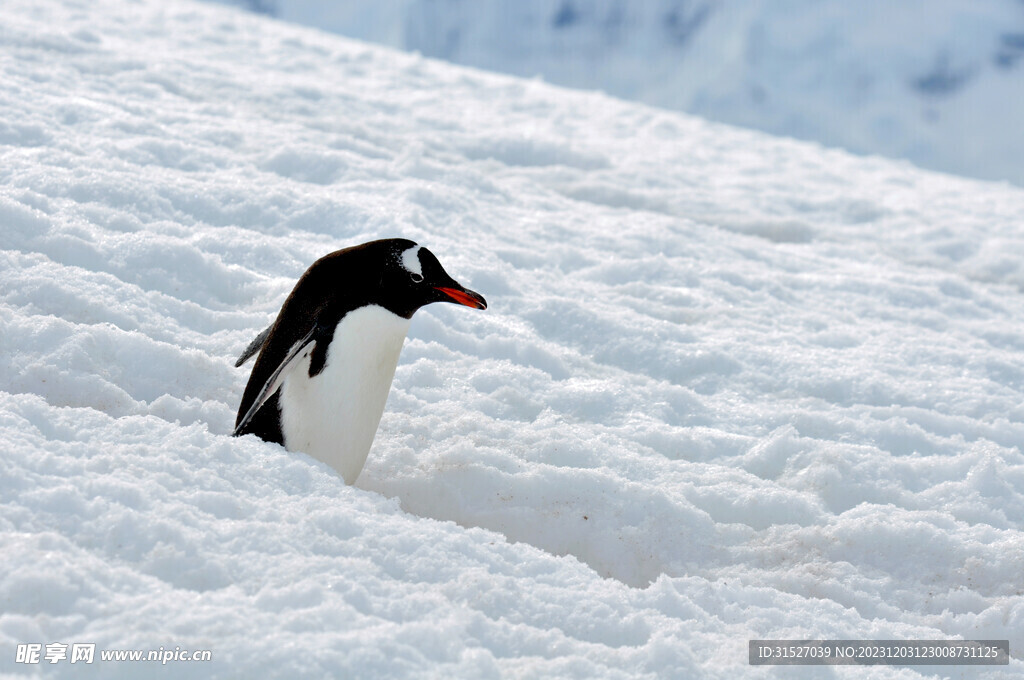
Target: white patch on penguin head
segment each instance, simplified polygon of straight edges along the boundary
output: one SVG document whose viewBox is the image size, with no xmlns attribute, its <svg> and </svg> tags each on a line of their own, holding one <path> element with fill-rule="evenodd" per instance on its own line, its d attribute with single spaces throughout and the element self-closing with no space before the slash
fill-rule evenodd
<svg viewBox="0 0 1024 680">
<path fill-rule="evenodd" d="M 400 261 L 403 267 L 409 272 L 422 278 L 422 266 L 419 257 L 420 246 L 416 245 L 406 250 L 402 253 Z"/>
</svg>

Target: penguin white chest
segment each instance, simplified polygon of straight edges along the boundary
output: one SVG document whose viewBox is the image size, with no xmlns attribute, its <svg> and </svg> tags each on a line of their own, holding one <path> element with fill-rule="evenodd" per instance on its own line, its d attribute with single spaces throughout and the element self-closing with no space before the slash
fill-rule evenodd
<svg viewBox="0 0 1024 680">
<path fill-rule="evenodd" d="M 327 351 L 324 368 L 317 376 L 309 377 L 312 344 L 281 384 L 279 399 L 281 426 L 285 446 L 288 450 L 304 452 L 334 467 L 349 485 L 355 482 L 364 465 L 380 421 L 410 321 L 376 305 L 368 305 L 347 313 L 337 326 Z"/>
</svg>

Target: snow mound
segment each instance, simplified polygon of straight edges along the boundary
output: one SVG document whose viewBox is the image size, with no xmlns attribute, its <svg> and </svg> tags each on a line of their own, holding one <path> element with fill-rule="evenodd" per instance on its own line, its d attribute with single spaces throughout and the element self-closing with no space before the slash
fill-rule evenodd
<svg viewBox="0 0 1024 680">
<path fill-rule="evenodd" d="M 767 677 L 773 669 L 747 666 L 747 640 L 755 638 L 1009 638 L 1012 664 L 1001 668 L 872 668 L 868 677 L 1020 677 L 1024 667 L 1024 368 L 1024 191 L 852 156 L 590 94 L 459 68 L 208 5 L 118 0 L 10 0 L 0 10 L 0 438 L 0 544 L 0 674 L 43 672 L 14 660 L 18 643 L 95 643 L 99 649 L 209 649 L 214 657 L 200 672 L 215 677 Z M 269 320 L 308 263 L 336 248 L 384 236 L 406 236 L 432 249 L 457 279 L 488 297 L 486 313 L 435 305 L 416 315 L 371 457 L 355 488 L 313 459 L 255 439 L 229 437 L 247 371 L 232 368 L 234 357 Z M 53 677 L 139 677 L 139 663 L 98 661 L 91 666 L 42 663 Z M 170 677 L 196 677 L 194 665 L 176 661 L 165 668 Z"/>
</svg>

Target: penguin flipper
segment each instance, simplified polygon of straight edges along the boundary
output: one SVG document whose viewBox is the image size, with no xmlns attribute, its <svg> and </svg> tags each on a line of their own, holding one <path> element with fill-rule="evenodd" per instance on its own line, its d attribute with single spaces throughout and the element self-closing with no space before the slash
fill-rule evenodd
<svg viewBox="0 0 1024 680">
<path fill-rule="evenodd" d="M 319 327 L 315 324 L 304 337 L 294 344 L 287 355 L 274 371 L 264 385 L 243 418 L 238 422 L 232 436 L 240 436 L 246 426 L 259 410 L 262 405 L 278 390 L 287 375 L 298 363 L 308 345 L 314 342 Z M 269 334 L 269 328 L 265 333 Z M 252 345 L 247 350 L 251 349 Z"/>
<path fill-rule="evenodd" d="M 269 337 L 273 325 L 271 325 L 254 338 L 237 359 L 235 363 L 235 367 L 240 367 L 261 350 Z"/>
</svg>

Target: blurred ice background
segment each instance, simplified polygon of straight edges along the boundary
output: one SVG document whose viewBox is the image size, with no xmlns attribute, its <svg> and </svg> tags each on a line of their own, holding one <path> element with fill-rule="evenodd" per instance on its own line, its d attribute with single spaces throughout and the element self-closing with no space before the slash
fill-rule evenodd
<svg viewBox="0 0 1024 680">
<path fill-rule="evenodd" d="M 719 121 L 868 154 L 907 159 L 924 168 L 980 178 L 1024 184 L 1024 133 L 1024 2 L 1017 0 L 772 0 L 432 0 L 222 0 L 283 19 L 465 65 L 544 80 L 567 87 L 602 90 L 610 94 Z"/>
</svg>

